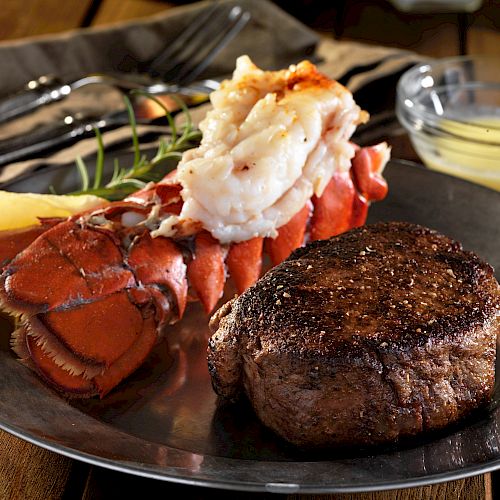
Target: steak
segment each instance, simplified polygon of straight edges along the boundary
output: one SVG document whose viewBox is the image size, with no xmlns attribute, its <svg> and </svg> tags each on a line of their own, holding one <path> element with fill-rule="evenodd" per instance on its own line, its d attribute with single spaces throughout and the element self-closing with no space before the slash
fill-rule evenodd
<svg viewBox="0 0 500 500">
<path fill-rule="evenodd" d="M 495 374 L 496 339 L 500 329 L 500 289 L 491 267 L 472 253 L 463 250 L 460 244 L 432 230 L 412 224 L 392 222 L 366 226 L 327 240 L 314 242 L 296 251 L 285 261 L 270 271 L 245 293 L 223 306 L 211 319 L 212 336 L 208 348 L 208 361 L 214 389 L 222 400 L 233 400 L 246 393 L 259 419 L 283 438 L 300 447 L 327 447 L 378 444 L 440 428 L 457 421 L 488 402 L 492 396 Z"/>
</svg>

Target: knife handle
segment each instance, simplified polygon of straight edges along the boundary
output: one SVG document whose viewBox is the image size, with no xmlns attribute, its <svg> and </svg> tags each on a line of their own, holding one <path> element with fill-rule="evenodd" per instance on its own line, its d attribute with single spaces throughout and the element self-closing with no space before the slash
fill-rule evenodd
<svg viewBox="0 0 500 500">
<path fill-rule="evenodd" d="M 23 115 L 44 105 L 64 99 L 71 93 L 72 89 L 70 84 L 64 83 L 52 76 L 43 76 L 38 79 L 30 81 L 25 87 L 25 89 L 13 95 L 0 99 L 0 123 L 6 122 L 12 119 Z"/>
<path fill-rule="evenodd" d="M 94 127 L 98 125 L 95 119 L 92 119 L 54 125 L 52 124 L 40 127 L 29 133 L 0 141 L 0 166 L 29 158 L 75 142 L 86 137 L 90 137 L 94 135 Z"/>
<path fill-rule="evenodd" d="M 93 137 L 96 129 L 103 131 L 111 130 L 129 123 L 128 111 L 117 111 L 99 118 L 93 117 L 78 118 L 66 117 L 63 123 L 49 124 L 39 127 L 31 132 L 6 139 L 0 141 L 0 167 L 11 163 L 28 159 L 65 147 L 87 137 Z"/>
</svg>

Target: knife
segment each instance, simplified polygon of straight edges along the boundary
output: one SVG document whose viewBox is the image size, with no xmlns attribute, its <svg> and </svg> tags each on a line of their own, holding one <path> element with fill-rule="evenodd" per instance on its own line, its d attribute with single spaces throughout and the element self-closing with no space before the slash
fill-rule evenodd
<svg viewBox="0 0 500 500">
<path fill-rule="evenodd" d="M 154 79 L 144 74 L 110 74 L 94 73 L 69 82 L 64 82 L 52 75 L 45 75 L 26 84 L 25 88 L 17 93 L 0 99 L 0 124 L 24 115 L 38 108 L 64 99 L 79 88 L 92 84 L 106 84 L 126 92 L 135 89 L 139 89 L 151 94 L 166 94 L 179 93 L 187 95 L 194 95 L 214 90 L 218 87 L 218 82 L 214 80 L 204 80 L 191 84 L 187 87 L 166 83 L 160 80 Z"/>
<path fill-rule="evenodd" d="M 104 131 L 111 130 L 129 124 L 129 115 L 127 110 L 120 110 L 97 116 L 93 115 L 87 116 L 79 114 L 66 116 L 60 122 L 43 125 L 28 133 L 16 136 L 0 141 L 0 167 L 15 162 L 21 161 L 34 156 L 39 156 L 72 144 L 82 139 L 95 136 L 95 130 Z M 138 98 L 132 100 L 136 122 L 140 124 L 167 124 L 164 109 L 145 98 Z M 173 116 L 182 109 L 180 101 L 189 107 L 201 104 L 208 99 L 208 94 L 185 95 L 180 94 L 160 96 L 169 111 Z"/>
</svg>

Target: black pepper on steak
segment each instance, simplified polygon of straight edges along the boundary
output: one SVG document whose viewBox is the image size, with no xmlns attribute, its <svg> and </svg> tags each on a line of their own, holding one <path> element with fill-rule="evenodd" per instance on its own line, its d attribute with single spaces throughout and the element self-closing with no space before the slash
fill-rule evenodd
<svg viewBox="0 0 500 500">
<path fill-rule="evenodd" d="M 488 402 L 494 387 L 496 342 L 500 327 L 500 289 L 490 266 L 449 238 L 421 226 L 392 222 L 365 226 L 329 240 L 314 242 L 296 251 L 284 262 L 270 271 L 247 291 L 221 308 L 210 321 L 213 335 L 209 343 L 208 361 L 214 389 L 221 398 L 231 400 L 245 392 L 261 422 L 289 441 L 301 447 L 327 447 L 341 445 L 368 445 L 392 441 L 448 425 Z"/>
</svg>

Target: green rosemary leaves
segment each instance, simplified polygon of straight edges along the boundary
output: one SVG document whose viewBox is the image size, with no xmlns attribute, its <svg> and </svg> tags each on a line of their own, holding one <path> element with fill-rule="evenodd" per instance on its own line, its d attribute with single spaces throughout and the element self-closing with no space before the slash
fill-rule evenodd
<svg viewBox="0 0 500 500">
<path fill-rule="evenodd" d="M 113 201 L 120 200 L 143 187 L 149 182 L 158 182 L 165 174 L 165 169 L 161 168 L 168 161 L 176 165 L 180 159 L 183 151 L 197 146 L 201 139 L 201 132 L 194 127 L 191 118 L 189 111 L 183 102 L 178 101 L 185 118 L 182 128 L 178 130 L 173 117 L 162 102 L 158 98 L 141 91 L 133 91 L 133 93 L 152 100 L 164 110 L 169 126 L 170 135 L 160 139 L 158 147 L 154 155 L 148 158 L 141 150 L 137 130 L 136 118 L 133 107 L 129 98 L 125 96 L 125 103 L 127 108 L 131 130 L 134 156 L 132 167 L 122 167 L 117 159 L 114 160 L 114 167 L 112 175 L 108 181 L 104 183 L 104 146 L 101 133 L 96 128 L 95 133 L 98 145 L 97 156 L 93 174 L 93 183 L 90 182 L 91 176 L 88 167 L 80 156 L 76 158 L 76 164 L 81 182 L 81 189 L 70 194 L 76 195 L 91 194 Z"/>
</svg>

